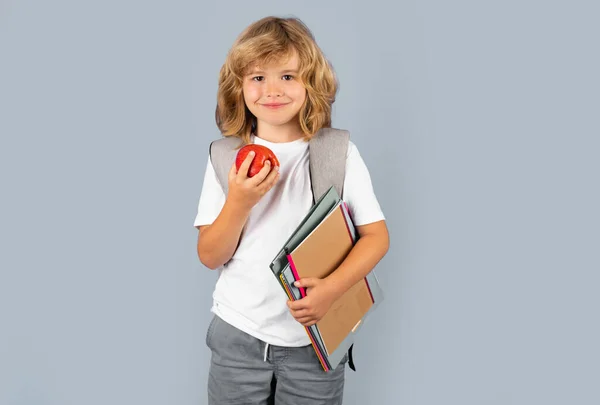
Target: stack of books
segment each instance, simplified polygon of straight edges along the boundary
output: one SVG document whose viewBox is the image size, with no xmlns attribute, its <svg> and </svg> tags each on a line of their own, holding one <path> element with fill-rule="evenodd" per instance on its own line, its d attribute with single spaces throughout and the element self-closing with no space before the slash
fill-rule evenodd
<svg viewBox="0 0 600 405">
<path fill-rule="evenodd" d="M 334 271 L 342 263 L 359 238 L 347 205 L 340 197 L 334 187 L 331 187 L 314 205 L 271 263 L 270 268 L 286 293 L 291 300 L 299 300 L 306 296 L 306 290 L 294 286 L 294 282 L 302 278 L 325 278 Z M 353 286 L 334 302 L 324 317 L 314 325 L 305 328 L 324 370 L 331 371 L 337 367 L 354 342 L 355 336 L 364 324 L 366 319 L 383 299 L 383 293 L 374 271 L 371 271 L 366 277 Z"/>
</svg>

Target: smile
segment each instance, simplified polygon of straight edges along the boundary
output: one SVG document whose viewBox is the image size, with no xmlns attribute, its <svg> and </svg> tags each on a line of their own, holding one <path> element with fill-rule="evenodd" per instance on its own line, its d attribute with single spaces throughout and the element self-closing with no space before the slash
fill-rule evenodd
<svg viewBox="0 0 600 405">
<path fill-rule="evenodd" d="M 271 109 L 277 109 L 285 106 L 290 103 L 270 103 L 268 104 L 260 104 L 264 107 Z"/>
</svg>

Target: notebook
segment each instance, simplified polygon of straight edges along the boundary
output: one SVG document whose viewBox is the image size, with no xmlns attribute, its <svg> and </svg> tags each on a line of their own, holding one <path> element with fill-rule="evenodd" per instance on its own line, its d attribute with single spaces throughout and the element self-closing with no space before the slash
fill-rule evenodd
<svg viewBox="0 0 600 405">
<path fill-rule="evenodd" d="M 292 251 L 288 255 L 288 260 L 296 279 L 305 278 L 324 278 L 336 270 L 350 252 L 355 243 L 349 230 L 346 216 L 342 202 L 339 202 L 328 216 Z M 323 340 L 325 352 L 329 355 L 335 351 L 344 339 L 361 321 L 373 304 L 373 299 L 367 282 L 363 279 L 353 286 L 334 302 L 328 312 L 317 324 Z M 302 296 L 306 296 L 306 292 L 300 289 Z"/>
<path fill-rule="evenodd" d="M 332 186 L 311 208 L 301 223 L 284 244 L 269 266 L 290 300 L 298 300 L 307 294 L 305 290 L 293 286 L 293 282 L 301 277 L 326 275 L 333 271 L 349 252 L 359 237 L 346 204 L 338 195 Z M 325 371 L 333 370 L 339 364 L 354 342 L 354 337 L 367 321 L 368 317 L 383 299 L 382 291 L 374 271 L 371 271 L 366 277 L 350 289 L 336 301 L 328 313 L 316 325 L 306 328 L 308 336 Z"/>
</svg>

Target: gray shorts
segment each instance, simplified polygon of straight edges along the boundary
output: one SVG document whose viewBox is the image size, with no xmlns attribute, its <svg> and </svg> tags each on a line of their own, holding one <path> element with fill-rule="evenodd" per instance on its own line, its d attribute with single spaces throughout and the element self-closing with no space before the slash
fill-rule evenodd
<svg viewBox="0 0 600 405">
<path fill-rule="evenodd" d="M 323 370 L 312 345 L 300 347 L 285 347 L 270 345 L 230 325 L 215 315 L 208 328 L 205 342 L 212 352 L 208 381 L 208 405 L 241 404 L 264 405 L 268 404 L 283 405 L 323 404 L 337 405 L 342 403 L 347 355 L 335 370 L 328 372 Z"/>
</svg>

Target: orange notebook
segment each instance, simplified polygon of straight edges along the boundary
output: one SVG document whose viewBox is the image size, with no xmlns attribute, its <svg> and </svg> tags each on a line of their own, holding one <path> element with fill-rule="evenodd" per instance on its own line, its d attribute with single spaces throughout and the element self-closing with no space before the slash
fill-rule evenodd
<svg viewBox="0 0 600 405">
<path fill-rule="evenodd" d="M 309 234 L 297 248 L 288 254 L 288 258 L 296 279 L 311 277 L 324 278 L 333 272 L 342 263 L 353 247 L 354 243 L 348 229 L 342 206 L 338 204 L 313 232 Z M 361 321 L 373 304 L 373 299 L 366 280 L 363 279 L 350 288 L 344 295 L 334 302 L 331 308 L 317 324 L 328 355 L 334 352 L 341 343 Z"/>
</svg>

